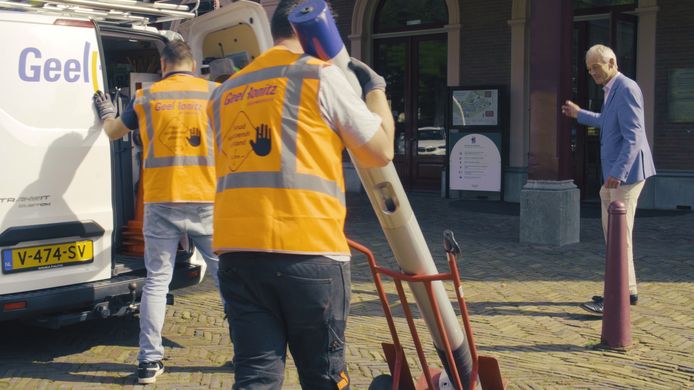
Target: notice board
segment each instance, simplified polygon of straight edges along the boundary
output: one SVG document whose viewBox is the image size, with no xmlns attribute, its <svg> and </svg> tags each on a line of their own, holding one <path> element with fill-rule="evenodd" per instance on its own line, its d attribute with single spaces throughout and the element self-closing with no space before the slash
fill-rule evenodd
<svg viewBox="0 0 694 390">
<path fill-rule="evenodd" d="M 504 103 L 506 96 L 505 88 L 500 86 L 449 87 L 447 118 L 448 135 L 446 194 L 449 190 L 491 192 L 502 192 L 503 176 L 503 168 L 506 161 L 507 107 Z"/>
<path fill-rule="evenodd" d="M 501 192 L 501 157 L 499 145 L 502 137 L 499 133 L 458 133 L 453 138 L 457 138 L 454 142 L 449 155 L 450 179 L 450 189 L 455 190 L 482 191 L 488 191 Z"/>
</svg>

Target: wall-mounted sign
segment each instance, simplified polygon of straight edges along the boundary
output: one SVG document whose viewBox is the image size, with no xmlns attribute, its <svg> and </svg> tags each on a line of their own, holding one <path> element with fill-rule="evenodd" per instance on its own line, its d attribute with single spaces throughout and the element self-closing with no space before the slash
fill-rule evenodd
<svg viewBox="0 0 694 390">
<path fill-rule="evenodd" d="M 499 125 L 499 93 L 498 89 L 461 89 L 452 91 L 451 112 L 451 124 L 454 126 L 495 126 Z"/>
<path fill-rule="evenodd" d="M 694 122 L 694 68 L 677 68 L 670 71 L 668 76 L 669 80 L 668 91 L 668 118 L 670 122 L 677 123 L 690 123 Z"/>
<path fill-rule="evenodd" d="M 455 190 L 484 191 L 501 191 L 501 155 L 495 142 L 486 135 L 477 133 L 465 135 L 457 141 L 451 150 L 449 158 L 450 176 L 450 189 Z"/>
</svg>

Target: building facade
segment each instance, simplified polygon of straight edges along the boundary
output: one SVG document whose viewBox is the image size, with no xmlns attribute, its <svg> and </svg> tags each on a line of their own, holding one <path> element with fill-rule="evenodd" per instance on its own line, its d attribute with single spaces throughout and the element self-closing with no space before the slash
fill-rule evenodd
<svg viewBox="0 0 694 390">
<path fill-rule="evenodd" d="M 528 179 L 555 180 L 572 180 L 580 190 L 583 201 L 597 200 L 601 181 L 599 151 L 599 129 L 584 127 L 561 116 L 560 105 L 566 99 L 575 100 L 583 107 L 599 112 L 602 100 L 602 90 L 594 84 L 585 69 L 584 55 L 587 48 L 596 43 L 607 44 L 616 50 L 620 71 L 638 82 L 644 94 L 647 134 L 654 156 L 658 174 L 648 180 L 638 207 L 663 209 L 694 208 L 694 50 L 694 2 L 673 0 L 332 0 L 339 30 L 352 56 L 363 59 L 388 79 L 388 94 L 396 123 L 395 165 L 406 189 L 438 191 L 447 186 L 450 150 L 459 130 L 451 127 L 451 87 L 498 88 L 500 117 L 498 146 L 501 156 L 501 190 L 497 192 L 451 191 L 451 196 L 499 199 L 510 202 L 519 202 L 521 191 Z M 536 76 L 548 62 L 557 64 L 566 80 L 553 97 L 545 100 L 531 96 Z M 544 46 L 538 35 L 557 36 L 560 46 Z M 260 0 L 271 16 L 277 1 Z M 550 137 L 534 128 L 548 124 L 553 128 Z"/>
</svg>

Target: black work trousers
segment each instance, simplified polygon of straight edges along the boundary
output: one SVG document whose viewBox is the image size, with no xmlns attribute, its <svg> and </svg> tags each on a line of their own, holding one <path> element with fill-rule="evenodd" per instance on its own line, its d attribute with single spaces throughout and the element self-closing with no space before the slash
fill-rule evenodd
<svg viewBox="0 0 694 390">
<path fill-rule="evenodd" d="M 349 382 L 344 356 L 344 333 L 349 310 L 351 278 L 349 262 L 340 262 L 321 256 L 296 255 L 250 252 L 235 252 L 221 255 L 219 269 L 220 290 L 224 296 L 234 351 L 235 380 L 234 389 L 280 389 L 284 376 L 287 346 L 291 353 L 298 371 L 302 388 L 307 390 L 336 389 L 349 389 Z"/>
</svg>

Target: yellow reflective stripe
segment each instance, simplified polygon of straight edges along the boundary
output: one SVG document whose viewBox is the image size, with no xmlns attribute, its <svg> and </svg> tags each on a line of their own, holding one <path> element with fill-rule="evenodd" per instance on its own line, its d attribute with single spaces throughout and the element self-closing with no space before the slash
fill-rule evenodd
<svg viewBox="0 0 694 390">
<path fill-rule="evenodd" d="M 304 190 L 313 191 L 325 194 L 334 198 L 339 201 L 341 205 L 346 206 L 345 194 L 335 181 L 322 178 L 317 176 L 305 174 L 286 172 L 238 172 L 236 173 L 231 173 L 219 178 L 217 182 L 217 192 L 220 193 L 230 189 L 253 188 L 264 188 L 287 189 Z"/>
<path fill-rule="evenodd" d="M 212 156 L 212 161 L 214 161 L 214 152 L 215 154 L 214 145 L 215 136 L 212 124 L 212 118 L 208 117 L 206 126 L 208 150 L 208 156 Z M 208 102 L 212 95 L 215 90 L 220 84 L 215 82 L 209 82 L 208 85 L 209 93 L 207 94 L 207 98 Z M 207 109 L 207 102 L 203 111 L 206 116 L 208 112 Z"/>
<path fill-rule="evenodd" d="M 157 168 L 177 166 L 214 166 L 214 159 L 207 156 L 172 156 L 170 157 L 161 157 L 147 158 L 144 163 L 144 168 Z"/>
<path fill-rule="evenodd" d="M 206 103 L 210 95 L 210 91 L 188 91 L 190 90 L 182 91 L 160 91 L 154 92 L 147 88 L 142 91 L 147 93 L 140 102 L 140 105 L 153 100 L 162 100 L 166 99 L 175 100 L 189 99 L 194 100 L 204 100 Z"/>
<path fill-rule="evenodd" d="M 148 144 L 147 159 L 154 159 L 154 131 L 152 121 L 152 111 L 150 103 L 149 105 L 151 99 L 149 89 L 142 89 L 142 94 L 138 98 L 136 103 L 141 105 L 144 111 L 145 115 L 145 121 Z M 145 161 L 145 165 L 148 163 Z"/>
<path fill-rule="evenodd" d="M 320 68 L 320 65 L 307 64 L 306 62 L 311 58 L 307 56 L 299 58 L 294 64 L 281 65 L 265 68 L 236 76 L 233 76 L 225 82 L 219 90 L 220 95 L 229 90 L 237 88 L 242 85 L 258 83 L 266 80 L 289 77 L 288 72 L 290 67 L 298 65 L 306 69 L 311 68 Z M 318 78 L 318 72 L 306 72 L 303 78 Z"/>
<path fill-rule="evenodd" d="M 282 144 L 285 149 L 281 156 L 281 163 L 283 171 L 290 172 L 296 172 L 297 168 L 297 160 L 296 153 L 297 149 L 298 119 L 298 115 L 304 79 L 315 76 L 317 79 L 320 67 L 307 65 L 306 62 L 311 57 L 305 56 L 299 59 L 294 65 L 290 67 L 287 73 L 287 80 L 285 96 L 283 101 L 281 129 Z"/>
</svg>

